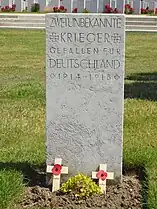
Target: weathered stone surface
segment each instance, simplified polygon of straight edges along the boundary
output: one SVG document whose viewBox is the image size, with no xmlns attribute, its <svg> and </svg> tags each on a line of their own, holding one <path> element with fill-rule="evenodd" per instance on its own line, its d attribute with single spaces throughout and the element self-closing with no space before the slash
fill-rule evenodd
<svg viewBox="0 0 157 209">
<path fill-rule="evenodd" d="M 64 165 L 69 166 L 69 175 L 81 172 L 91 175 L 91 172 L 96 170 L 99 164 L 107 163 L 109 171 L 115 172 L 115 176 L 120 179 L 122 172 L 122 152 L 123 124 L 124 68 L 124 54 L 125 36 L 124 27 L 125 23 L 124 16 L 119 14 L 117 15 L 112 14 L 108 15 L 104 14 L 48 14 L 46 17 L 46 102 L 47 154 L 47 164 L 52 164 L 55 157 L 62 157 Z"/>
</svg>

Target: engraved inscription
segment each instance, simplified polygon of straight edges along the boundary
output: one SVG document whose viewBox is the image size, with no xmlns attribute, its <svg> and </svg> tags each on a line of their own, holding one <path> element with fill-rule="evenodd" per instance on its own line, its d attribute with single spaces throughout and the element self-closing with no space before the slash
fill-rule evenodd
<svg viewBox="0 0 157 209">
<path fill-rule="evenodd" d="M 120 77 L 117 73 L 113 74 L 108 73 L 106 74 L 98 73 L 100 74 L 96 73 L 92 73 L 84 74 L 79 73 L 77 74 L 78 73 L 74 74 L 75 73 L 71 74 L 73 73 L 69 74 L 68 72 L 65 72 L 61 73 L 53 73 L 49 76 L 53 79 L 57 79 L 61 80 L 59 79 L 63 80 L 61 79 L 72 80 L 82 80 L 80 79 L 85 80 L 83 79 L 92 80 L 103 80 L 101 81 L 105 80 L 103 81 L 108 80 L 118 80 Z"/>
<path fill-rule="evenodd" d="M 50 22 L 50 27 L 57 27 L 66 28 L 64 27 L 73 28 L 78 28 L 76 27 L 83 28 L 121 28 L 122 26 L 122 22 L 121 18 L 111 18 L 109 19 L 105 17 L 103 18 L 97 18 L 91 17 L 93 18 L 88 17 L 74 18 L 57 18 L 53 17 Z"/>
<path fill-rule="evenodd" d="M 49 67 L 52 68 L 61 68 L 68 69 L 66 68 L 87 69 L 116 69 L 120 68 L 120 61 L 118 60 L 103 60 L 105 59 L 99 60 L 93 60 L 81 59 L 83 60 L 75 59 L 49 59 Z"/>
<path fill-rule="evenodd" d="M 59 33 L 55 32 L 52 32 L 49 36 L 49 40 L 50 38 L 51 42 L 68 43 L 86 43 L 90 44 L 94 43 L 98 44 L 107 43 L 111 44 L 114 43 L 120 43 L 121 41 L 121 36 L 117 33 L 111 33 L 113 34 L 105 33 L 100 33 L 90 32 L 86 34 L 82 32 L 78 33 L 74 32 L 75 33 L 67 32 L 63 32 Z"/>
<path fill-rule="evenodd" d="M 77 27 L 84 28 L 113 28 L 119 29 L 122 27 L 122 23 L 121 18 L 117 17 L 112 18 L 100 17 L 102 18 L 89 17 L 73 18 L 68 17 L 66 18 L 52 17 L 49 27 L 55 29 L 48 32 L 48 37 L 49 41 L 48 50 L 49 59 L 47 61 L 48 68 L 57 70 L 62 69 L 72 69 L 76 72 L 74 74 L 66 73 L 51 74 L 51 78 L 56 79 L 69 79 L 73 80 L 77 73 L 79 80 L 84 79 L 93 80 L 92 78 L 93 74 L 84 75 L 79 72 L 82 71 L 87 72 L 93 69 L 96 73 L 99 69 L 102 72 L 110 70 L 116 71 L 114 75 L 111 76 L 113 81 L 121 77 L 118 74 L 117 70 L 121 68 L 120 58 L 122 55 L 120 45 L 123 41 L 121 35 L 118 31 L 114 31 L 108 32 L 108 30 L 101 31 L 93 30 L 87 32 L 74 30 L 73 32 L 70 30 L 65 30 L 65 28 L 73 28 Z M 100 75 L 98 71 L 98 74 L 93 76 L 98 78 L 103 81 L 107 75 L 101 74 Z M 90 55 L 95 56 L 95 59 L 91 59 Z M 54 28 L 61 28 L 59 31 Z M 69 45 L 72 44 L 72 47 Z"/>
<path fill-rule="evenodd" d="M 98 47 L 90 48 L 91 47 L 83 48 L 79 47 L 69 48 L 61 48 L 52 46 L 49 50 L 50 54 L 51 55 L 55 54 L 62 55 L 69 55 L 69 56 L 77 54 L 75 55 L 94 55 L 92 54 L 98 55 L 102 53 L 104 53 L 104 55 L 113 55 L 117 56 L 121 55 L 120 50 L 119 48 L 103 48 Z"/>
</svg>

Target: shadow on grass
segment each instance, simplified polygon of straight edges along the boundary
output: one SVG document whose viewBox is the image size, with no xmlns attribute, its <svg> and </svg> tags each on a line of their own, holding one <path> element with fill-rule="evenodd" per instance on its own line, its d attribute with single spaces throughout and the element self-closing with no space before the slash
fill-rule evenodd
<svg viewBox="0 0 157 209">
<path fill-rule="evenodd" d="M 45 171 L 46 165 L 36 166 L 30 165 L 30 164 L 26 162 L 20 163 L 11 163 L 13 162 L 8 163 L 4 163 L 0 162 L 0 170 L 4 169 L 9 170 L 15 170 L 21 172 L 24 177 L 24 183 L 25 183 L 29 186 L 40 186 L 45 187 L 46 185 L 46 175 Z"/>
<path fill-rule="evenodd" d="M 157 72 L 152 72 L 154 73 L 137 73 L 130 75 L 126 77 L 127 80 L 142 81 L 156 81 L 157 83 Z"/>
<path fill-rule="evenodd" d="M 123 161 L 123 175 L 128 175 L 135 174 L 139 177 L 138 178 L 140 181 L 142 189 L 141 188 L 142 204 L 142 209 L 150 209 L 148 205 L 148 188 L 149 190 L 148 185 L 148 176 L 147 174 L 144 166 L 142 166 L 134 167 L 126 165 Z"/>
<path fill-rule="evenodd" d="M 157 101 L 157 72 L 153 72 L 155 73 L 146 73 L 134 74 L 126 77 L 126 80 L 131 81 L 133 82 L 127 83 L 125 85 L 125 92 L 124 90 L 125 99 L 129 98 L 133 98 L 146 100 Z"/>
</svg>

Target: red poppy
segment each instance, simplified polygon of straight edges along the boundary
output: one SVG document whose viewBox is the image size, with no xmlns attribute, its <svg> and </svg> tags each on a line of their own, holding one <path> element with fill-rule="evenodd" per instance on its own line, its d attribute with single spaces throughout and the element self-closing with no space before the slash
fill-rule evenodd
<svg viewBox="0 0 157 209">
<path fill-rule="evenodd" d="M 76 8 L 74 8 L 72 12 L 73 13 L 77 13 L 78 9 Z"/>
<path fill-rule="evenodd" d="M 53 7 L 54 12 L 56 12 L 58 9 L 58 7 Z"/>
<path fill-rule="evenodd" d="M 105 180 L 107 177 L 107 173 L 105 171 L 101 170 L 99 171 L 98 172 L 96 175 L 97 178 L 103 180 Z"/>
<path fill-rule="evenodd" d="M 52 169 L 52 173 L 55 175 L 59 175 L 61 172 L 62 166 L 58 164 L 55 164 Z"/>
<path fill-rule="evenodd" d="M 64 10 L 65 9 L 64 6 L 60 6 L 59 8 L 60 10 Z"/>
</svg>

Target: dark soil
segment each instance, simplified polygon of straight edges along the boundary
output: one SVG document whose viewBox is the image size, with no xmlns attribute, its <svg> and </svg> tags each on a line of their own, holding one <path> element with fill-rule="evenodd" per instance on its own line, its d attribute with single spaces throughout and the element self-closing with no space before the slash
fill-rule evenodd
<svg viewBox="0 0 157 209">
<path fill-rule="evenodd" d="M 65 209 L 88 209 L 86 208 L 95 209 L 101 209 L 99 208 L 106 209 L 141 209 L 141 188 L 140 183 L 137 177 L 135 176 L 123 176 L 123 180 L 122 184 L 109 186 L 107 188 L 107 192 L 106 196 L 104 195 L 97 195 L 83 200 L 79 200 L 74 197 L 74 195 L 70 194 L 66 195 L 62 195 L 58 192 L 59 193 L 53 193 L 47 188 L 37 186 L 33 187 L 27 187 L 25 193 L 24 199 L 23 200 L 20 204 L 22 209 L 23 208 L 27 208 L 25 209 L 31 208 L 35 209 L 36 208 L 51 208 L 60 209 L 58 208 Z"/>
</svg>

